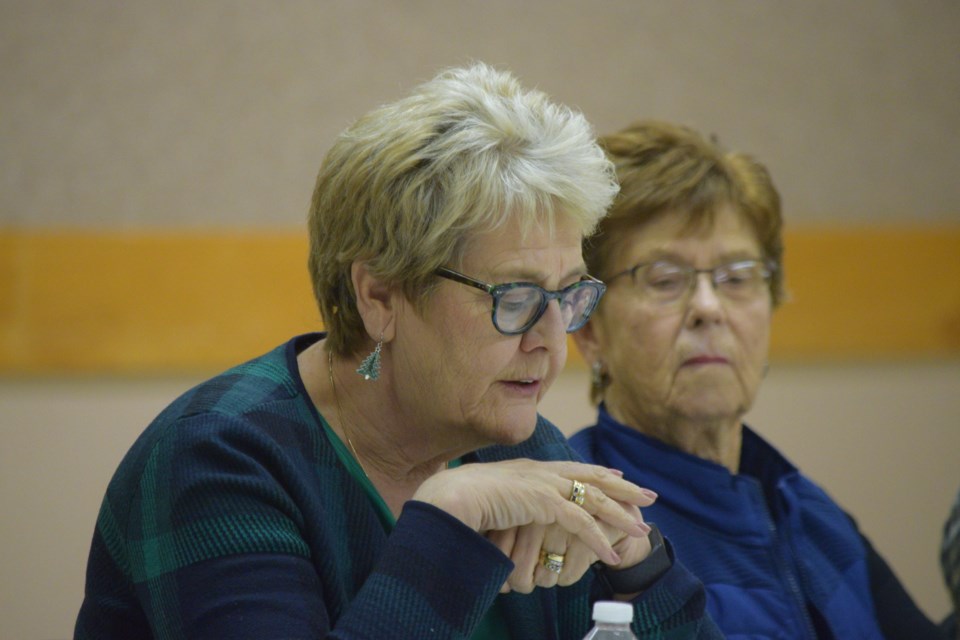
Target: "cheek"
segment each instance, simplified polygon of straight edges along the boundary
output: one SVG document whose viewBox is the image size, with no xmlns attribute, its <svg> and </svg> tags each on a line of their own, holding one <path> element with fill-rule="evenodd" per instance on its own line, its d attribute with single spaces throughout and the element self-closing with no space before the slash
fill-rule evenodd
<svg viewBox="0 0 960 640">
<path fill-rule="evenodd" d="M 753 347 L 765 360 L 769 348 L 769 344 L 772 316 L 772 312 L 768 306 L 759 310 L 755 315 L 752 321 L 752 329 L 750 333 L 754 336 Z"/>
<path fill-rule="evenodd" d="M 611 318 L 618 318 L 607 324 L 606 341 L 603 346 L 604 356 L 611 369 L 611 377 L 648 379 L 656 376 L 670 365 L 675 350 L 677 331 L 677 322 L 663 317 L 651 316 L 636 308 Z"/>
<path fill-rule="evenodd" d="M 445 342 L 446 353 L 440 357 L 444 374 L 460 386 L 467 390 L 488 384 L 490 379 L 502 368 L 505 361 L 505 345 L 464 336 Z"/>
<path fill-rule="evenodd" d="M 737 325 L 736 332 L 743 352 L 742 356 L 745 363 L 761 371 L 766 365 L 768 359 L 771 316 L 769 309 L 761 308 L 746 316 L 743 321 Z"/>
<path fill-rule="evenodd" d="M 466 304 L 441 304 L 437 303 L 426 312 L 415 346 L 411 345 L 412 356 L 422 363 L 420 373 L 430 378 L 433 385 L 450 390 L 470 391 L 469 382 L 487 373 L 492 359 L 497 358 L 498 349 L 483 338 L 485 326 L 490 324 L 489 316 L 484 318 L 478 310 Z"/>
</svg>

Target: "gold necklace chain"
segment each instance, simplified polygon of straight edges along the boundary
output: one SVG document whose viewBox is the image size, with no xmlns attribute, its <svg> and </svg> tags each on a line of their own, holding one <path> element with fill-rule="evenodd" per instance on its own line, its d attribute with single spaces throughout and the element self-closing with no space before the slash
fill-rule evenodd
<svg viewBox="0 0 960 640">
<path fill-rule="evenodd" d="M 332 388 L 340 424 L 349 447 L 354 457 L 361 469 L 367 479 L 370 480 L 370 476 L 367 472 L 347 431 L 347 426 L 342 414 L 342 410 L 334 378 L 333 365 L 333 354 L 330 350 L 328 353 L 328 370 L 329 378 Z"/>
</svg>

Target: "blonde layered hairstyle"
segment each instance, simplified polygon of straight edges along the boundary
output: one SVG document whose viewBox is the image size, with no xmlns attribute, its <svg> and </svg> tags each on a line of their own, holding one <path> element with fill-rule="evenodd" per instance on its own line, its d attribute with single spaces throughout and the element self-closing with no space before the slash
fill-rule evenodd
<svg viewBox="0 0 960 640">
<path fill-rule="evenodd" d="M 434 288 L 436 267 L 457 266 L 466 243 L 477 234 L 499 228 L 515 217 L 525 231 L 539 223 L 552 229 L 557 216 L 566 216 L 578 222 L 584 235 L 591 233 L 618 191 L 612 166 L 596 143 L 593 130 L 581 113 L 551 101 L 543 92 L 523 89 L 514 77 L 482 63 L 446 71 L 415 89 L 408 97 L 369 112 L 340 135 L 322 163 L 313 194 L 308 223 L 310 250 L 308 264 L 315 294 L 328 334 L 328 344 L 336 355 L 355 355 L 369 340 L 356 307 L 350 265 L 361 260 L 379 280 L 399 288 L 419 309 Z"/>
<path fill-rule="evenodd" d="M 621 248 L 619 243 L 626 235 L 621 232 L 639 227 L 664 213 L 685 217 L 690 230 L 711 225 L 718 210 L 729 205 L 745 219 L 760 243 L 763 259 L 776 265 L 769 284 L 772 304 L 777 307 L 784 298 L 782 259 L 783 253 L 781 199 L 765 166 L 745 153 L 725 151 L 715 140 L 709 140 L 691 128 L 661 121 L 643 120 L 598 140 L 615 166 L 621 189 L 607 216 L 600 223 L 595 234 L 584 242 L 585 260 L 590 272 L 601 279 L 610 275 L 611 262 Z"/>
</svg>

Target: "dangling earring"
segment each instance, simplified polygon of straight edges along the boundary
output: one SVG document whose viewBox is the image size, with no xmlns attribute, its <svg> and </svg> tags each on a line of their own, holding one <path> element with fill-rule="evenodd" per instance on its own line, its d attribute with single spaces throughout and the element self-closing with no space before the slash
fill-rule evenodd
<svg viewBox="0 0 960 640">
<path fill-rule="evenodd" d="M 609 375 L 604 370 L 603 362 L 598 360 L 592 363 L 591 368 L 591 376 L 590 399 L 593 404 L 598 404 L 604 401 L 604 392 L 610 381 Z"/>
<path fill-rule="evenodd" d="M 602 370 L 603 366 L 601 362 L 599 361 L 594 361 L 591 367 L 591 383 L 594 388 L 598 390 L 602 389 L 604 383 Z"/>
<path fill-rule="evenodd" d="M 381 350 L 383 342 L 383 335 L 382 332 L 373 352 L 368 355 L 362 362 L 360 366 L 355 372 L 363 376 L 365 380 L 377 380 L 380 374 L 381 362 Z"/>
</svg>

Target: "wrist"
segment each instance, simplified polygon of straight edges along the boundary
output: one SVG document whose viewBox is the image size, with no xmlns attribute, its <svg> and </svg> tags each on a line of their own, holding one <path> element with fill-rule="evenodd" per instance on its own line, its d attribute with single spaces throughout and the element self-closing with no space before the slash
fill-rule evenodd
<svg viewBox="0 0 960 640">
<path fill-rule="evenodd" d="M 412 497 L 412 499 L 430 504 L 448 514 L 476 532 L 483 532 L 484 525 L 477 509 L 470 507 L 473 503 L 461 488 L 455 483 L 438 479 L 439 473 L 424 481 Z"/>
<path fill-rule="evenodd" d="M 641 561 L 629 567 L 621 569 L 602 565 L 599 574 L 600 578 L 613 594 L 637 594 L 649 588 L 672 567 L 673 562 L 659 528 L 653 523 L 649 523 L 652 531 L 647 535 L 650 543 L 650 553 Z"/>
</svg>

